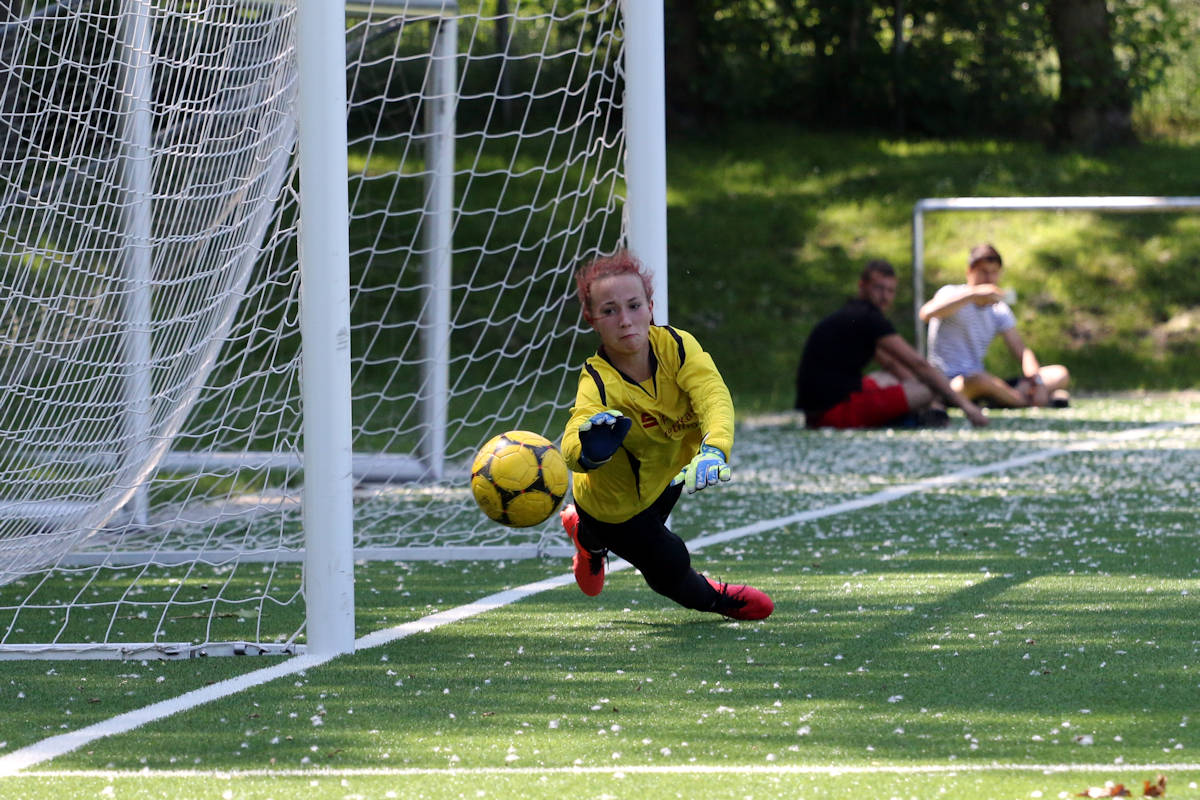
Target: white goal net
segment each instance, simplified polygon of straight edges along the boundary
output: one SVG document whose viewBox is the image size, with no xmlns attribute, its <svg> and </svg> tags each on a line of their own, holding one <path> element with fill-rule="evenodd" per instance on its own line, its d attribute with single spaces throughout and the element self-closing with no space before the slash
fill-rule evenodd
<svg viewBox="0 0 1200 800">
<path fill-rule="evenodd" d="M 174 654 L 293 651 L 304 641 L 301 493 L 304 478 L 300 303 L 320 301 L 322 286 L 300 286 L 298 256 L 296 6 L 294 0 L 183 3 L 172 0 L 74 0 L 49 4 L 4 2 L 0 42 L 4 78 L 0 121 L 0 654 Z M 533 555 L 562 542 L 554 523 L 518 531 L 487 521 L 468 494 L 465 471 L 477 447 L 496 433 L 520 427 L 557 438 L 586 346 L 573 296 L 572 268 L 622 241 L 625 182 L 623 23 L 619 3 L 576 0 L 391 1 L 348 5 L 346 19 L 351 377 L 355 552 L 359 558 L 392 559 Z M 303 225 L 344 224 L 305 217 Z"/>
</svg>

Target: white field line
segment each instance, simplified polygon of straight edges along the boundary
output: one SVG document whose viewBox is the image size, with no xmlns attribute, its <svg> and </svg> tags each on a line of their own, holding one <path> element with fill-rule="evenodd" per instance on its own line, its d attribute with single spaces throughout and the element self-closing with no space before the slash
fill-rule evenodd
<svg viewBox="0 0 1200 800">
<path fill-rule="evenodd" d="M 1077 772 L 1100 773 L 1172 773 L 1200 771 L 1200 763 L 1156 763 L 1142 764 L 1108 763 L 1038 764 L 993 762 L 970 764 L 919 764 L 901 765 L 871 764 L 842 766 L 750 764 L 746 765 L 650 765 L 573 767 L 395 768 L 295 769 L 195 770 L 39 770 L 22 773 L 22 776 L 42 778 L 160 779 L 200 779 L 233 780 L 247 778 L 337 778 L 360 777 L 487 776 L 606 775 L 614 777 L 642 774 L 822 775 L 835 776 L 855 774 L 955 774 L 997 772 L 1035 772 L 1041 774 Z"/>
<path fill-rule="evenodd" d="M 818 519 L 887 503 L 915 493 L 963 482 L 969 479 L 1047 460 L 1064 454 L 1094 451 L 1107 444 L 1138 439 L 1163 429 L 1196 425 L 1200 422 L 1190 420 L 1179 422 L 1165 422 L 1146 427 L 1126 430 L 1104 437 L 1033 452 L 985 465 L 968 468 L 902 485 L 888 488 L 866 496 L 823 507 L 758 522 L 690 540 L 687 547 L 692 550 L 753 535 L 789 525 Z"/>
<path fill-rule="evenodd" d="M 70 732 L 45 739 L 0 757 L 0 777 L 8 776 L 76 749 L 98 739 L 127 732 L 149 723 L 246 690 L 270 681 L 320 666 L 337 656 L 304 654 L 275 665 L 227 679 L 108 719 Z M 884 504 L 917 492 L 961 482 L 979 476 L 1046 460 L 1063 454 L 1090 451 L 1115 442 L 1134 440 L 1167 428 L 1199 424 L 1194 421 L 1160 423 L 1057 448 L 1051 448 L 894 487 L 860 498 L 763 521 L 690 540 L 688 544 L 692 551 L 790 525 Z M 476 616 L 548 590 L 574 583 L 573 574 L 566 573 L 488 596 L 469 604 L 439 612 L 414 621 L 371 633 L 355 641 L 356 650 L 366 650 Z M 608 566 L 611 573 L 628 567 L 629 563 L 616 559 Z M 620 771 L 634 771 L 632 767 Z"/>
</svg>

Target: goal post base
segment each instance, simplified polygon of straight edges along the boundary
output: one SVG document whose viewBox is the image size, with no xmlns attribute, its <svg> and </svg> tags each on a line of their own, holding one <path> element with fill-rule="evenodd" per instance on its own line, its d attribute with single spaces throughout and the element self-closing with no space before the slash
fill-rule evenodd
<svg viewBox="0 0 1200 800">
<path fill-rule="evenodd" d="M 299 655 L 305 653 L 305 645 L 295 643 L 267 644 L 241 641 L 198 644 L 179 642 L 113 644 L 109 643 L 73 643 L 30 645 L 12 644 L 0 646 L 0 661 L 9 660 L 116 660 L 129 661 L 152 660 L 181 660 L 211 656 Z"/>
<path fill-rule="evenodd" d="M 487 561 L 569 557 L 575 553 L 573 546 L 560 544 L 513 544 L 513 545 L 362 547 L 354 549 L 354 561 L 361 562 L 458 561 Z M 189 551 L 144 550 L 88 553 L 84 552 L 65 556 L 60 563 L 64 566 L 76 567 L 100 565 L 130 567 L 149 565 L 168 566 L 193 563 L 198 560 L 196 552 Z M 203 552 L 203 561 L 217 565 L 235 563 L 299 563 L 305 560 L 304 550 L 264 549 L 256 551 L 214 550 Z"/>
</svg>

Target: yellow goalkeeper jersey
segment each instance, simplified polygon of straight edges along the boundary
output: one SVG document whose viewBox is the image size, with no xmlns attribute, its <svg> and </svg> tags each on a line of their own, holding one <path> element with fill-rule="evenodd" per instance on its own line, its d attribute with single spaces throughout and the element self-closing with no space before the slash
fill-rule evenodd
<svg viewBox="0 0 1200 800">
<path fill-rule="evenodd" d="M 604 522 L 616 523 L 625 521 L 650 506 L 682 468 L 689 464 L 704 440 L 730 457 L 734 438 L 734 412 L 731 396 L 710 355 L 690 333 L 667 326 L 649 327 L 652 377 L 640 383 L 620 372 L 605 357 L 603 350 L 585 361 L 571 415 L 563 437 L 562 452 L 572 472 L 574 501 L 592 516 Z M 632 426 L 622 445 L 608 462 L 590 471 L 580 465 L 579 424 L 605 409 L 617 409 L 632 420 Z"/>
</svg>

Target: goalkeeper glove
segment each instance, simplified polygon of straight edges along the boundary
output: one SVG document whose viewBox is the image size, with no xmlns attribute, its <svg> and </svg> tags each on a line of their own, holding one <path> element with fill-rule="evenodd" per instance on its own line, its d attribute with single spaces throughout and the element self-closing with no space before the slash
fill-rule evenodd
<svg viewBox="0 0 1200 800">
<path fill-rule="evenodd" d="M 731 471 L 721 450 L 712 445 L 702 444 L 698 453 L 685 468 L 681 470 L 673 481 L 671 485 L 685 484 L 689 493 L 693 493 L 706 487 L 714 485 L 720 481 L 727 482 L 731 480 Z"/>
<path fill-rule="evenodd" d="M 610 409 L 595 414 L 580 424 L 578 430 L 581 447 L 580 465 L 589 470 L 599 467 L 608 461 L 619 447 L 632 425 L 632 420 L 623 415 L 620 411 Z"/>
</svg>

